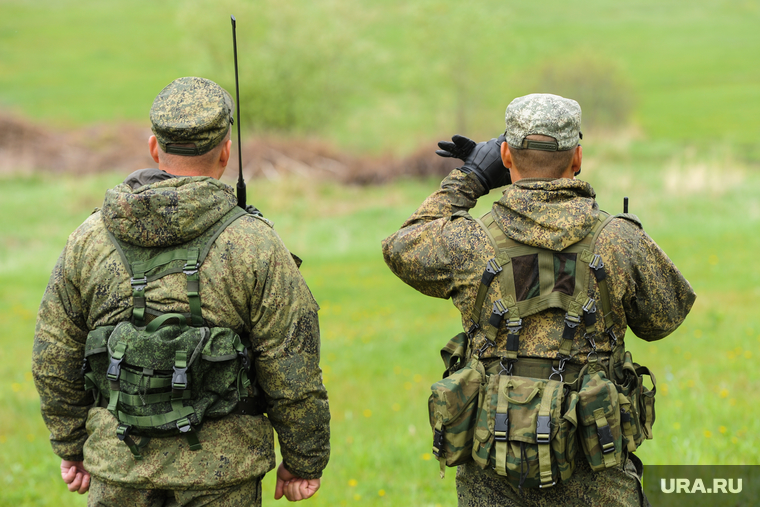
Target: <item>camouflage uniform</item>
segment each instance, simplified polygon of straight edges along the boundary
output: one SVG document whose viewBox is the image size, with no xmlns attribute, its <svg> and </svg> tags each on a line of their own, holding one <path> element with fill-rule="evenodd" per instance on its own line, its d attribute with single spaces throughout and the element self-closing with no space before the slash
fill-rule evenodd
<svg viewBox="0 0 760 507">
<path fill-rule="evenodd" d="M 266 396 L 267 415 L 229 415 L 220 419 L 205 419 L 197 433 L 203 449 L 192 451 L 183 435 L 152 439 L 143 452 L 144 459 L 136 462 L 126 445 L 116 438 L 117 419 L 105 408 L 94 406 L 92 393 L 85 391 L 80 373 L 88 330 L 131 319 L 133 300 L 129 276 L 108 233 L 123 242 L 144 247 L 176 246 L 197 237 L 238 204 L 232 188 L 210 177 L 176 177 L 155 169 L 136 171 L 121 184 L 106 192 L 103 209 L 92 214 L 70 237 L 54 269 L 39 310 L 35 336 L 32 369 L 54 452 L 64 460 L 81 461 L 93 478 L 93 492 L 98 481 L 116 487 L 177 491 L 218 490 L 248 483 L 249 500 L 255 496 L 261 477 L 275 466 L 273 427 L 277 432 L 285 468 L 303 479 L 319 478 L 329 459 L 329 406 L 319 367 L 320 345 L 317 304 L 286 247 L 266 220 L 248 214 L 234 221 L 216 239 L 199 271 L 202 317 L 212 325 L 231 328 L 241 336 L 250 336 L 257 378 Z M 164 313 L 188 313 L 187 280 L 183 273 L 172 273 L 146 288 L 146 297 L 151 308 Z"/>
<path fill-rule="evenodd" d="M 470 210 L 488 190 L 474 175 L 455 169 L 403 225 L 401 229 L 383 241 L 384 258 L 391 270 L 406 283 L 428 296 L 451 299 L 461 313 L 464 330 L 470 329 L 470 318 L 486 264 L 496 253 L 485 231 L 477 222 L 455 213 Z M 639 337 L 649 341 L 661 339 L 676 329 L 686 317 L 695 299 L 693 289 L 666 255 L 644 231 L 635 216 L 615 219 L 603 229 L 596 242 L 596 251 L 603 257 L 608 278 L 615 334 L 622 341 L 628 327 Z M 588 183 L 573 179 L 522 179 L 508 187 L 491 209 L 498 224 L 508 237 L 526 245 L 559 251 L 587 236 L 598 219 L 599 211 L 594 191 Z M 523 497 L 501 477 L 490 470 L 482 470 L 473 462 L 461 465 L 456 475 L 460 505 L 556 505 L 577 502 L 584 505 L 639 505 L 638 481 L 630 459 L 624 461 L 619 470 L 593 471 L 581 462 L 572 478 L 547 490 L 525 490 Z M 518 355 L 522 358 L 555 358 L 561 342 L 565 311 L 550 309 L 523 319 Z M 576 333 L 569 364 L 585 364 L 591 348 L 581 333 Z M 498 358 L 506 346 L 507 332 L 502 325 L 492 347 L 483 354 L 482 358 Z M 472 338 L 472 348 L 476 350 L 486 343 L 485 331 L 481 325 Z M 599 357 L 610 356 L 610 341 L 599 339 L 596 344 Z M 483 306 L 488 313 L 498 297 L 496 290 L 490 290 Z M 599 301 L 598 287 L 592 297 Z"/>
</svg>

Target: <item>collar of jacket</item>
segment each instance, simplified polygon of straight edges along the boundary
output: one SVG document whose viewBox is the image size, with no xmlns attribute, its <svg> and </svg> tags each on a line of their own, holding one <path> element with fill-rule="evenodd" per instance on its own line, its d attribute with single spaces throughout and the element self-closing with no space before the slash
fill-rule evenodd
<svg viewBox="0 0 760 507">
<path fill-rule="evenodd" d="M 559 251 L 581 240 L 591 231 L 598 217 L 599 209 L 595 199 L 595 193 L 591 185 L 584 181 L 573 179 L 549 179 L 532 178 L 521 180 L 508 187 L 501 199 L 494 204 L 492 209 L 498 223 L 507 236 L 519 242 L 527 245 Z"/>
<path fill-rule="evenodd" d="M 237 201 L 232 188 L 211 177 L 167 177 L 160 174 L 147 172 L 142 174 L 133 173 L 122 183 L 107 191 L 101 213 L 105 226 L 119 240 L 142 247 L 165 247 L 181 244 L 193 239 L 201 234 L 237 205 Z M 148 182 L 133 189 L 134 183 Z"/>
</svg>

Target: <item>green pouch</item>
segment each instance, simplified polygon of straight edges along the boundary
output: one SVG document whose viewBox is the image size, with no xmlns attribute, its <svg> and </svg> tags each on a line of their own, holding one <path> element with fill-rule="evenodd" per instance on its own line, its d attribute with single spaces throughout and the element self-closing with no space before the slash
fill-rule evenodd
<svg viewBox="0 0 760 507">
<path fill-rule="evenodd" d="M 500 376 L 495 374 L 489 376 L 487 382 L 481 384 L 479 395 L 477 419 L 475 429 L 472 455 L 473 459 L 481 468 L 485 469 L 493 459 L 490 456 L 494 441 L 493 436 L 496 410 L 498 403 L 498 389 Z"/>
<path fill-rule="evenodd" d="M 501 375 L 499 379 L 496 410 L 494 415 L 493 442 L 491 455 L 492 463 L 497 474 L 505 476 L 510 483 L 517 487 L 538 488 L 551 487 L 564 477 L 572 474 L 567 465 L 568 437 L 574 435 L 572 417 L 563 418 L 564 385 L 558 381 L 515 376 Z M 563 475 L 559 458 L 565 470 Z"/>
<path fill-rule="evenodd" d="M 479 396 L 485 377 L 485 371 L 478 360 L 474 359 L 456 372 L 432 385 L 429 401 L 429 416 L 434 435 L 433 452 L 441 463 L 442 472 L 444 466 L 456 466 L 471 459 Z"/>
<path fill-rule="evenodd" d="M 575 470 L 576 458 L 578 451 L 578 441 L 577 437 L 578 423 L 577 409 L 578 397 L 578 393 L 571 391 L 566 397 L 564 401 L 563 414 L 559 421 L 559 428 L 556 435 L 551 441 L 553 457 L 556 461 L 561 480 L 568 480 Z"/>
<path fill-rule="evenodd" d="M 652 427 L 655 421 L 655 406 L 656 380 L 653 374 L 647 367 L 636 365 L 636 373 L 641 380 L 643 374 L 650 377 L 652 384 L 652 389 L 650 390 L 640 382 L 641 386 L 641 394 L 638 403 L 640 421 L 642 430 L 646 439 L 653 439 Z"/>
<path fill-rule="evenodd" d="M 588 373 L 584 375 L 581 387 L 578 393 L 577 411 L 580 425 L 579 429 L 581 444 L 592 470 L 598 471 L 614 467 L 621 463 L 623 447 L 620 419 L 620 409 L 618 392 L 613 382 L 609 380 L 600 368 L 590 367 Z"/>
<path fill-rule="evenodd" d="M 218 418 L 231 413 L 237 406 L 239 399 L 247 393 L 248 378 L 241 363 L 244 348 L 239 337 L 233 330 L 226 328 L 191 327 L 184 324 L 182 315 L 168 314 L 154 320 L 155 326 L 138 327 L 129 322 L 96 329 L 89 333 L 85 346 L 85 354 L 90 370 L 85 373 L 86 387 L 92 387 L 108 401 L 108 409 L 122 424 L 129 425 L 138 435 L 158 437 L 181 433 L 180 426 L 197 425 L 206 417 Z M 180 320 L 183 324 L 169 324 L 171 319 Z"/>
</svg>

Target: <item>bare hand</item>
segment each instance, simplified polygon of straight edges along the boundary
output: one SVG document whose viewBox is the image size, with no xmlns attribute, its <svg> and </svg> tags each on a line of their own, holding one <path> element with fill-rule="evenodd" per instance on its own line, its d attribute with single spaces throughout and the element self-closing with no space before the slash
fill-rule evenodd
<svg viewBox="0 0 760 507">
<path fill-rule="evenodd" d="M 282 462 L 277 469 L 277 479 L 274 499 L 279 499 L 284 495 L 290 501 L 298 501 L 309 498 L 315 494 L 320 487 L 321 483 L 321 479 L 304 479 L 293 475 L 285 468 Z"/>
<path fill-rule="evenodd" d="M 85 469 L 82 461 L 73 461 L 61 460 L 61 473 L 63 481 L 67 484 L 68 490 L 71 492 L 76 492 L 80 494 L 84 494 L 89 490 L 90 482 L 90 475 Z"/>
</svg>

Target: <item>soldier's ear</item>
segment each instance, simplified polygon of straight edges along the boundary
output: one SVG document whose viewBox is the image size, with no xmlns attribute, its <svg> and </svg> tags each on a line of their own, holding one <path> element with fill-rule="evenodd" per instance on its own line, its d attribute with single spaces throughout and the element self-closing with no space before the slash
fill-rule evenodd
<svg viewBox="0 0 760 507">
<path fill-rule="evenodd" d="M 159 163 L 159 154 L 158 150 L 160 149 L 156 137 L 153 135 L 151 135 L 148 141 L 149 151 L 152 157 L 156 163 Z"/>
</svg>

